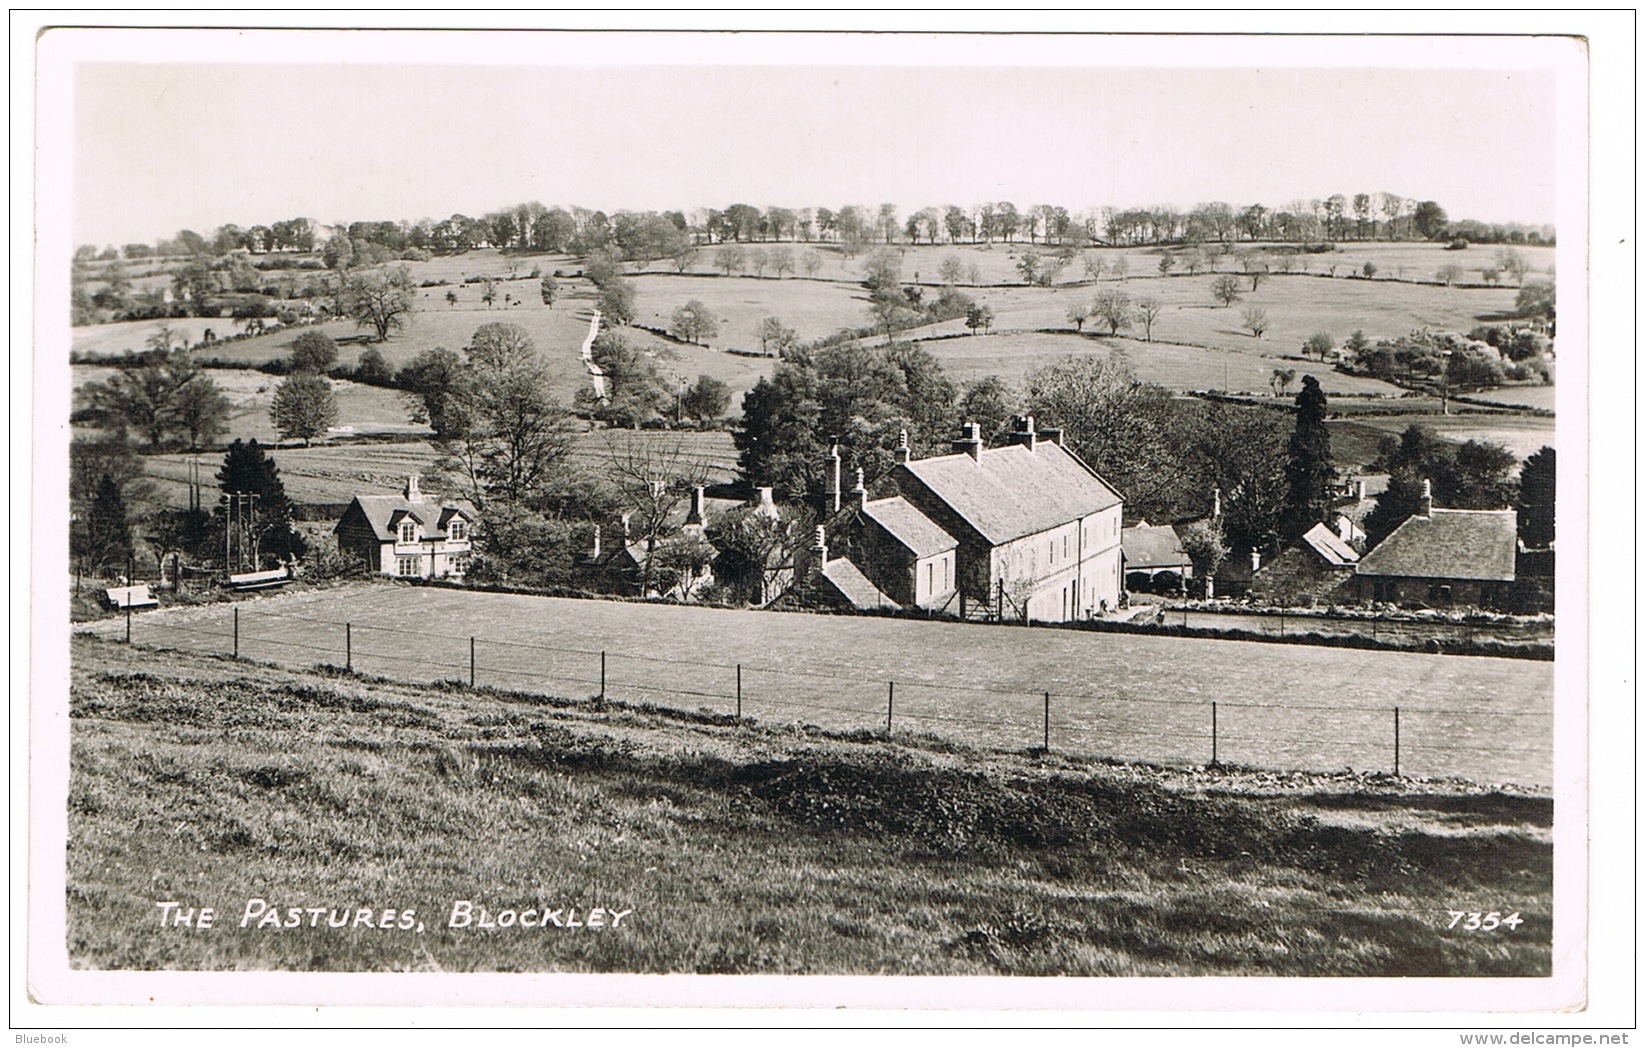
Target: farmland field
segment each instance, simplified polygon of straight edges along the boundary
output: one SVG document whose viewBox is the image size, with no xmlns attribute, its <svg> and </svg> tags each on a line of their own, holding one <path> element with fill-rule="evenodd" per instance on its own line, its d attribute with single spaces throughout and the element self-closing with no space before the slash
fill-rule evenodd
<svg viewBox="0 0 1645 1048">
<path fill-rule="evenodd" d="M 957 382 L 967 382 L 997 374 L 1020 387 L 1023 378 L 1038 368 L 1079 356 L 1106 356 L 1117 349 L 1141 379 L 1175 390 L 1218 390 L 1271 396 L 1270 378 L 1277 367 L 1296 370 L 1298 382 L 1303 374 L 1313 374 L 1328 394 L 1344 393 L 1398 395 L 1398 388 L 1377 380 L 1342 374 L 1328 367 L 1233 350 L 1077 334 L 1071 330 L 1063 334 L 1027 331 L 928 339 L 916 343 L 941 361 L 946 373 Z M 1284 399 L 1294 399 L 1295 384 Z"/>
<path fill-rule="evenodd" d="M 1209 295 L 1213 272 L 1158 274 L 1159 249 L 1094 249 L 1111 272 L 1093 284 L 1076 258 L 1053 288 L 1023 286 L 1014 266 L 1025 251 L 1048 254 L 1052 247 L 1019 244 L 898 246 L 904 282 L 920 282 L 934 295 L 940 262 L 951 255 L 977 267 L 977 287 L 963 282 L 960 289 L 995 311 L 991 333 L 970 337 L 961 319 L 919 326 L 905 334 L 935 354 L 959 382 L 996 374 L 1016 385 L 1035 368 L 1103 345 L 1124 348 L 1142 378 L 1176 390 L 1224 389 L 1263 394 L 1275 367 L 1317 375 L 1328 393 L 1402 393 L 1397 387 L 1297 359 L 1303 340 L 1322 330 L 1339 344 L 1356 329 L 1373 338 L 1400 336 L 1416 328 L 1459 332 L 1511 311 L 1515 287 L 1443 287 L 1414 283 L 1440 264 L 1489 264 L 1494 248 L 1448 253 L 1440 244 L 1351 244 L 1331 254 L 1296 256 L 1294 273 L 1272 273 L 1254 292 L 1242 278 L 1242 299 L 1222 308 Z M 682 275 L 666 263 L 628 267 L 636 292 L 637 323 L 667 329 L 674 309 L 692 298 L 705 302 L 721 329 L 705 346 L 683 345 L 634 327 L 622 335 L 653 356 L 670 384 L 688 383 L 704 373 L 729 384 L 733 406 L 776 362 L 728 353 L 725 349 L 757 350 L 759 320 L 774 315 L 806 339 L 868 324 L 867 301 L 859 282 L 872 246 L 850 259 L 835 245 L 744 244 L 743 250 L 815 251 L 822 264 L 815 277 L 754 275 L 750 266 L 730 277 L 715 271 L 715 246 L 702 248 Z M 549 255 L 507 256 L 486 250 L 407 264 L 415 282 L 446 282 L 417 290 L 418 310 L 404 329 L 377 346 L 395 368 L 434 346 L 460 350 L 482 323 L 507 322 L 524 326 L 549 364 L 554 394 L 568 403 L 589 381 L 578 354 L 595 293 L 573 258 Z M 1120 338 L 1095 338 L 1101 323 L 1087 321 L 1085 339 L 1076 333 L 1066 311 L 1107 291 L 1160 298 L 1163 308 L 1148 343 L 1137 326 Z M 146 321 L 74 329 L 73 349 L 94 354 L 139 349 L 158 323 Z M 206 355 L 255 364 L 287 354 L 296 331 L 282 331 L 201 351 Z M 1517 387 L 1481 395 L 1504 405 L 1552 406 L 1553 387 Z M 235 329 L 228 318 L 171 320 L 192 341 L 210 326 L 222 337 Z M 532 269 L 563 274 L 554 308 L 543 308 Z M 1261 339 L 1243 327 L 1243 311 L 1252 306 L 1266 310 L 1269 326 Z M 478 285 L 462 282 L 479 274 L 496 279 L 497 300 L 487 309 Z M 1536 270 L 1551 264 L 1552 249 L 1524 248 Z M 380 432 L 379 418 L 343 416 L 341 423 Z M 358 333 L 351 321 L 319 326 L 335 338 Z M 1350 278 L 1368 259 L 1378 266 L 1377 279 Z M 342 347 L 342 364 L 353 364 L 364 347 L 357 343 Z M 1123 282 L 1111 274 L 1112 262 L 1124 256 L 1130 273 Z M 1218 272 L 1238 268 L 1233 257 L 1217 255 L 1211 263 Z"/>
<path fill-rule="evenodd" d="M 1218 703 L 1218 757 L 1227 763 L 1281 768 L 1385 770 L 1393 767 L 1393 708 L 1402 708 L 1402 772 L 1420 776 L 1460 776 L 1486 782 L 1551 783 L 1553 665 L 1511 660 L 870 618 L 838 617 L 500 595 L 382 583 L 258 599 L 240 604 L 239 651 L 245 657 L 301 667 L 346 661 L 344 622 L 351 623 L 354 669 L 411 681 L 467 678 L 473 637 L 478 682 L 569 697 L 599 692 L 603 650 L 609 698 L 728 713 L 736 707 L 736 665 L 742 664 L 742 711 L 764 722 L 802 722 L 840 729 L 883 728 L 890 699 L 894 725 L 990 748 L 1027 749 L 1043 741 L 1046 691 L 1051 693 L 1049 740 L 1057 751 L 1179 764 L 1211 759 L 1212 702 Z M 234 644 L 230 610 L 220 605 L 145 613 L 136 620 L 133 638 L 142 643 L 221 654 Z M 93 627 L 107 637 L 121 633 L 124 623 L 111 620 Z"/>
<path fill-rule="evenodd" d="M 1359 774 L 1273 774 L 1229 768 L 1172 769 L 960 748 L 915 736 L 838 735 L 497 690 L 361 680 L 74 638 L 66 706 L 69 754 L 63 951 L 80 970 L 444 971 L 1085 976 L 1548 976 L 1551 967 L 1553 802 L 1545 793 Z M 1516 923 L 1493 937 L 1449 929 L 1446 907 L 1489 910 L 1511 901 Z M 217 908 L 212 931 L 158 924 L 157 901 Z M 276 907 L 318 907 L 313 920 L 280 927 L 242 916 L 253 898 Z M 356 907 L 414 912 L 406 926 L 362 927 Z M 460 900 L 489 911 L 483 927 L 453 919 Z"/>
<path fill-rule="evenodd" d="M 1319 275 L 1270 275 L 1252 292 L 1247 278 L 1241 281 L 1241 298 L 1229 306 L 1220 306 L 1211 296 L 1212 275 L 1135 275 L 1122 282 L 1107 278 L 1095 285 L 1032 288 L 1021 286 L 967 290 L 994 310 L 994 330 L 1075 327 L 1065 316 L 1070 305 L 1089 305 L 1098 292 L 1119 291 L 1133 301 L 1155 295 L 1164 307 L 1153 328 L 1154 338 L 1209 346 L 1256 355 L 1275 353 L 1296 354 L 1309 336 L 1323 330 L 1340 345 L 1355 329 L 1373 339 L 1400 336 L 1418 328 L 1466 332 L 1487 317 L 1511 310 L 1516 292 L 1513 288 L 1445 288 L 1382 280 L 1332 279 Z M 1265 309 L 1270 326 L 1260 340 L 1243 327 L 1243 311 L 1250 306 Z M 962 319 L 924 329 L 932 333 L 961 333 L 966 330 Z M 1088 320 L 1087 327 L 1100 330 L 1100 326 Z"/>
<path fill-rule="evenodd" d="M 431 432 L 427 426 L 410 422 L 403 398 L 397 391 L 338 379 L 330 379 L 338 410 L 338 423 L 331 436 L 366 435 L 427 434 Z M 269 414 L 275 391 L 283 378 L 251 370 L 207 368 L 205 372 L 232 404 L 226 431 L 234 438 L 255 439 L 266 444 L 280 440 Z M 106 380 L 115 369 L 100 366 L 76 365 L 71 369 L 72 381 L 76 388 L 90 382 Z M 150 458 L 151 472 L 161 472 L 160 457 Z"/>
<path fill-rule="evenodd" d="M 407 474 L 421 474 L 433 464 L 437 454 L 427 442 L 413 441 L 401 443 L 361 444 L 281 448 L 273 454 L 288 494 L 297 504 L 334 505 L 349 502 L 355 495 L 399 491 Z M 710 484 L 730 481 L 737 465 L 729 431 L 636 431 L 593 429 L 579 434 L 569 460 L 582 469 L 597 470 L 610 461 L 610 447 L 625 448 L 629 441 L 671 449 L 678 444 L 686 461 L 699 463 L 709 471 Z M 148 474 L 158 484 L 163 498 L 174 505 L 186 505 L 190 454 L 166 454 L 147 457 Z M 220 458 L 202 455 L 208 475 Z"/>
<path fill-rule="evenodd" d="M 1456 442 L 1479 440 L 1502 444 L 1518 459 L 1523 459 L 1544 446 L 1554 446 L 1556 433 L 1555 418 L 1542 416 L 1474 414 L 1455 414 L 1447 416 L 1400 417 L 1357 416 L 1350 420 L 1333 421 L 1329 424 L 1333 435 L 1350 430 L 1360 430 L 1371 434 L 1396 436 L 1412 423 L 1417 422 L 1432 429 L 1439 437 Z"/>
</svg>

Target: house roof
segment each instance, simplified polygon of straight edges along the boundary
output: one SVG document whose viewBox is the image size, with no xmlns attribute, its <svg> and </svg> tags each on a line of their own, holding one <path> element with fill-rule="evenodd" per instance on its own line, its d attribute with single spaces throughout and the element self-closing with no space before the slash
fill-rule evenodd
<svg viewBox="0 0 1645 1048">
<path fill-rule="evenodd" d="M 957 540 L 900 495 L 888 498 L 869 501 L 864 506 L 864 514 L 879 524 L 895 539 L 919 558 L 929 557 L 957 547 Z"/>
<path fill-rule="evenodd" d="M 1387 538 L 1361 558 L 1357 572 L 1362 575 L 1494 581 L 1512 581 L 1515 577 L 1517 514 L 1512 510 L 1464 510 L 1435 508 L 1428 517 L 1418 513 L 1406 519 Z"/>
<path fill-rule="evenodd" d="M 826 562 L 822 575 L 841 595 L 856 608 L 899 607 L 896 603 L 876 587 L 853 562 L 844 557 Z"/>
<path fill-rule="evenodd" d="M 1317 523 L 1302 536 L 1302 541 L 1311 547 L 1328 563 L 1334 566 L 1345 566 L 1357 563 L 1360 559 L 1359 554 L 1324 523 Z"/>
<path fill-rule="evenodd" d="M 442 539 L 446 537 L 445 529 L 452 516 L 460 515 L 469 521 L 476 517 L 471 507 L 460 503 L 440 503 L 426 497 L 413 502 L 400 495 L 361 495 L 354 498 L 353 505 L 358 506 L 379 541 L 390 541 L 395 537 L 394 530 L 400 517 L 411 515 L 423 525 L 425 538 Z"/>
<path fill-rule="evenodd" d="M 1135 525 L 1121 530 L 1122 551 L 1127 569 L 1143 570 L 1191 566 L 1191 560 L 1183 550 L 1179 537 L 1174 528 L 1168 525 L 1149 525 L 1145 520 Z"/>
<path fill-rule="evenodd" d="M 912 461 L 899 465 L 995 546 L 1051 528 L 1121 503 L 1120 495 L 1066 448 L 1048 441 L 1040 441 L 1033 451 L 1019 444 L 983 450 L 978 461 L 965 452 Z"/>
</svg>

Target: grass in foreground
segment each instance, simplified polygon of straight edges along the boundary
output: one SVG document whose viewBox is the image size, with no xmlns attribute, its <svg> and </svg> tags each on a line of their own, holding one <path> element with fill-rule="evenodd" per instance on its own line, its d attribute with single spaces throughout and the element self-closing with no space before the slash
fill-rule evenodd
<svg viewBox="0 0 1645 1048">
<path fill-rule="evenodd" d="M 80 637 L 73 640 L 72 750 L 67 881 L 70 961 L 85 968 L 1103 975 L 1547 975 L 1550 968 L 1551 800 L 1447 785 L 1382 779 L 1154 769 L 955 749 L 923 740 L 838 736 L 459 688 L 418 688 L 136 649 Z M 616 929 L 445 927 L 456 899 L 498 911 L 546 906 L 633 910 Z M 413 908 L 425 930 L 327 929 L 329 910 Z M 326 910 L 319 927 L 239 928 L 247 899 Z M 1518 911 L 1526 923 L 1488 933 L 1446 930 L 1449 909 Z M 160 926 L 159 901 L 217 908 L 212 930 Z"/>
</svg>

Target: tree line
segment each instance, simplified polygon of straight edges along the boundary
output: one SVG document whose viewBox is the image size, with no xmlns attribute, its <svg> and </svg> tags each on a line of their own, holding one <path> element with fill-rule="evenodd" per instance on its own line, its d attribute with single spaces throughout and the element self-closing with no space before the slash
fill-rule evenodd
<svg viewBox="0 0 1645 1048">
<path fill-rule="evenodd" d="M 1388 192 L 1361 192 L 1287 201 L 1283 204 L 1204 202 L 1185 209 L 1173 206 L 1068 208 L 1051 202 L 1024 206 L 1008 201 L 928 205 L 903 215 L 896 204 L 792 207 L 741 203 L 690 210 L 614 211 L 528 202 L 474 216 L 456 213 L 441 219 L 352 221 L 322 225 L 305 217 L 243 227 L 231 223 L 220 226 L 208 237 L 188 229 L 150 244 L 78 248 L 76 260 L 99 260 L 312 251 L 327 243 L 373 245 L 398 257 L 410 250 L 452 255 L 480 247 L 519 251 L 584 253 L 611 245 L 627 258 L 666 257 L 671 243 L 683 237 L 695 245 L 759 241 L 831 242 L 858 247 L 873 243 L 1011 243 L 1144 245 L 1180 242 L 1418 240 L 1461 238 L 1480 243 L 1553 244 L 1552 226 L 1451 220 L 1441 204 Z"/>
</svg>

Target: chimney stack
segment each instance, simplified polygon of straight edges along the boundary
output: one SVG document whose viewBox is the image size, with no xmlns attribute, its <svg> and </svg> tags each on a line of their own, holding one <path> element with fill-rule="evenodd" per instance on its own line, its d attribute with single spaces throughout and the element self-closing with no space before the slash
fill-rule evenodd
<svg viewBox="0 0 1645 1048">
<path fill-rule="evenodd" d="M 407 475 L 404 491 L 404 495 L 407 501 L 412 502 L 417 502 L 421 501 L 421 495 L 419 485 L 419 477 L 414 474 Z"/>
<path fill-rule="evenodd" d="M 827 490 L 828 502 L 832 512 L 838 512 L 841 507 L 841 461 L 838 446 L 834 444 L 831 448 L 830 454 L 828 486 Z"/>
<path fill-rule="evenodd" d="M 628 512 L 623 512 L 620 517 L 620 522 L 623 540 L 625 545 L 631 540 L 631 520 L 632 514 Z"/>
<path fill-rule="evenodd" d="M 1222 515 L 1221 494 L 1220 487 L 1213 487 L 1213 501 L 1211 513 L 1211 518 L 1218 521 Z"/>
<path fill-rule="evenodd" d="M 1354 482 L 1356 501 L 1364 501 L 1367 497 L 1367 491 L 1368 483 L 1366 479 L 1362 477 L 1357 477 Z"/>
<path fill-rule="evenodd" d="M 705 525 L 705 488 L 701 486 L 694 486 L 691 491 L 690 500 L 690 507 L 684 525 Z"/>
<path fill-rule="evenodd" d="M 824 525 L 818 525 L 815 529 L 813 543 L 811 549 L 813 556 L 817 563 L 819 570 L 827 565 L 827 554 L 828 550 Z"/>
<path fill-rule="evenodd" d="M 1058 427 L 1049 427 L 1039 431 L 1038 435 L 1038 439 L 1042 442 L 1061 446 L 1063 442 L 1064 432 L 1062 428 Z"/>
<path fill-rule="evenodd" d="M 899 443 L 894 452 L 895 460 L 898 464 L 910 462 L 911 457 L 911 449 L 909 445 L 908 433 L 906 429 L 901 429 L 899 435 Z"/>
<path fill-rule="evenodd" d="M 1253 549 L 1251 553 L 1251 569 L 1254 575 L 1261 567 L 1261 553 L 1257 550 Z"/>
<path fill-rule="evenodd" d="M 855 471 L 855 482 L 852 494 L 855 506 L 859 511 L 865 508 L 867 500 L 867 493 L 865 485 L 864 470 L 859 466 Z"/>
<path fill-rule="evenodd" d="M 755 513 L 773 518 L 778 517 L 778 511 L 774 501 L 773 488 L 769 486 L 761 486 L 755 488 L 756 497 L 754 507 Z"/>
<path fill-rule="evenodd" d="M 1431 518 L 1433 509 L 1431 487 L 1431 482 L 1427 479 L 1423 479 L 1422 484 L 1419 514 L 1426 518 Z"/>
<path fill-rule="evenodd" d="M 1032 452 L 1036 446 L 1037 436 L 1033 416 L 1017 416 L 1014 421 L 1013 431 L 1010 435 L 1011 442 L 1025 447 Z"/>
<path fill-rule="evenodd" d="M 602 534 L 600 524 L 596 523 L 593 527 L 592 550 L 591 548 L 590 560 L 597 561 L 601 558 L 602 552 L 601 544 Z"/>
<path fill-rule="evenodd" d="M 980 427 L 977 423 L 968 422 L 963 425 L 963 437 L 953 442 L 953 448 L 955 452 L 967 454 L 980 464 L 983 443 L 980 433 Z"/>
</svg>

